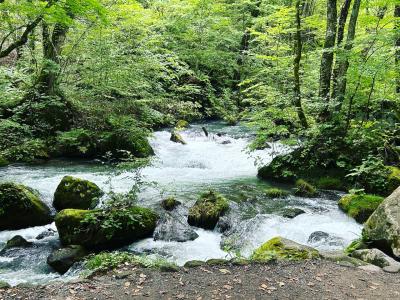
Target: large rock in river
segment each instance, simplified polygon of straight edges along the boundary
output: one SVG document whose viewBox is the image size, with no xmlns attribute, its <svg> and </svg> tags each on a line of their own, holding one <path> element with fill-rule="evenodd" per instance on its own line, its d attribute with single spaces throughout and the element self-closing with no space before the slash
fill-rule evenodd
<svg viewBox="0 0 400 300">
<path fill-rule="evenodd" d="M 229 207 L 228 201 L 221 195 L 213 191 L 209 191 L 202 194 L 193 207 L 191 207 L 189 211 L 188 222 L 190 225 L 207 229 L 214 229 L 219 219 L 225 212 Z"/>
<path fill-rule="evenodd" d="M 155 228 L 158 217 L 153 211 L 147 208 L 135 207 L 106 210 L 87 210 L 67 209 L 63 210 L 57 214 L 55 221 L 61 241 L 63 245 L 81 245 L 88 249 L 110 249 L 129 244 L 139 239 L 151 236 Z"/>
<path fill-rule="evenodd" d="M 80 209 L 92 209 L 96 207 L 98 203 L 100 198 L 104 194 L 101 190 L 96 184 L 86 180 L 69 176 L 65 176 L 61 181 L 56 190 L 54 196 L 53 205 L 58 211 L 69 208 Z"/>
<path fill-rule="evenodd" d="M 64 248 L 58 249 L 51 253 L 47 259 L 47 263 L 55 270 L 60 273 L 63 274 L 68 271 L 71 266 L 75 263 L 81 261 L 88 253 L 85 248 L 79 245 L 71 245 Z"/>
<path fill-rule="evenodd" d="M 389 254 L 393 254 L 395 257 L 400 258 L 400 186 L 389 196 L 383 201 L 369 218 L 364 225 L 363 234 L 362 234 L 364 242 L 371 246 L 375 247 Z"/>
<path fill-rule="evenodd" d="M 50 213 L 50 209 L 40 200 L 38 194 L 33 190 L 23 185 L 14 183 L 4 183 L 0 185 L 0 230 L 11 230 L 24 228 L 48 224 L 52 222 L 52 218 Z"/>
</svg>

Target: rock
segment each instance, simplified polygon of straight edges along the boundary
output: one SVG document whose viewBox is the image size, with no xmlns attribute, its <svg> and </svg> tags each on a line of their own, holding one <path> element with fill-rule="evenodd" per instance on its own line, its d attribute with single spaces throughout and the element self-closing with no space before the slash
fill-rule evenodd
<svg viewBox="0 0 400 300">
<path fill-rule="evenodd" d="M 310 235 L 308 239 L 308 243 L 313 243 L 318 242 L 329 239 L 330 235 L 328 233 L 320 231 L 315 231 Z"/>
<path fill-rule="evenodd" d="M 58 213 L 55 219 L 55 223 L 57 227 L 62 245 L 81 245 L 88 249 L 112 249 L 120 246 L 129 244 L 142 238 L 149 237 L 153 234 L 158 217 L 152 210 L 145 208 L 135 206 L 135 207 L 104 210 L 87 210 L 65 209 Z"/>
<path fill-rule="evenodd" d="M 292 219 L 300 215 L 305 213 L 305 211 L 299 208 L 284 208 L 278 213 L 283 217 Z"/>
<path fill-rule="evenodd" d="M 229 262 L 231 262 L 229 263 L 235 266 L 245 266 L 250 264 L 251 262 L 250 260 L 238 257 L 234 257 L 236 258 L 232 258 Z"/>
<path fill-rule="evenodd" d="M 191 260 L 193 261 L 189 261 L 184 264 L 184 267 L 187 268 L 192 268 L 201 266 L 205 265 L 205 262 L 204 261 L 196 260 Z"/>
<path fill-rule="evenodd" d="M 400 187 L 384 200 L 372 214 L 365 223 L 362 234 L 363 240 L 365 243 L 371 247 L 377 248 L 386 253 L 393 254 L 398 259 L 400 259 Z"/>
<path fill-rule="evenodd" d="M 82 246 L 78 245 L 71 245 L 64 248 L 58 249 L 51 253 L 47 259 L 47 262 L 53 269 L 62 274 L 66 273 L 73 264 L 77 262 L 82 260 L 88 253 Z"/>
<path fill-rule="evenodd" d="M 229 140 L 225 140 L 220 143 L 224 145 L 225 145 L 233 143 Z"/>
<path fill-rule="evenodd" d="M 223 259 L 210 259 L 206 261 L 206 265 L 211 266 L 220 266 L 229 264 L 229 260 Z"/>
<path fill-rule="evenodd" d="M 37 240 L 39 240 L 43 239 L 47 237 L 54 236 L 56 233 L 56 231 L 50 228 L 48 230 L 44 231 L 37 236 L 36 237 Z"/>
<path fill-rule="evenodd" d="M 273 260 L 298 260 L 318 258 L 319 257 L 319 253 L 316 249 L 303 245 L 297 243 L 293 241 L 280 237 L 275 237 L 265 243 L 254 251 L 251 257 L 252 260 L 263 262 Z"/>
<path fill-rule="evenodd" d="M 396 188 L 400 186 L 400 169 L 396 167 L 390 166 L 388 167 L 389 173 L 386 184 L 387 188 L 386 191 L 386 195 L 390 195 Z"/>
<path fill-rule="evenodd" d="M 385 272 L 396 273 L 400 271 L 400 262 L 397 261 L 387 255 L 383 252 L 378 249 L 373 248 L 375 249 L 370 249 L 356 250 L 351 253 L 352 257 L 360 259 L 365 262 L 375 265 L 383 269 Z"/>
<path fill-rule="evenodd" d="M 295 195 L 303 197 L 314 197 L 317 195 L 317 191 L 316 188 L 309 183 L 302 179 L 300 179 L 296 181 L 296 184 Z"/>
<path fill-rule="evenodd" d="M 265 192 L 266 196 L 270 198 L 281 198 L 287 196 L 289 194 L 288 192 L 278 188 L 269 188 L 265 190 Z"/>
<path fill-rule="evenodd" d="M 175 126 L 175 129 L 179 130 L 186 129 L 189 125 L 190 124 L 186 121 L 184 120 L 181 120 L 177 121 L 177 122 Z"/>
<path fill-rule="evenodd" d="M 178 206 L 181 205 L 181 202 L 177 201 L 174 197 L 169 197 L 163 200 L 162 199 L 161 205 L 164 209 L 168 211 L 172 211 L 174 209 Z"/>
<path fill-rule="evenodd" d="M 159 270 L 162 272 L 179 272 L 180 270 L 180 269 L 177 265 L 173 264 L 165 264 L 167 265 L 163 265 L 159 266 Z"/>
<path fill-rule="evenodd" d="M 24 248 L 32 246 L 33 242 L 29 242 L 21 236 L 19 235 L 17 235 L 15 236 L 9 240 L 7 242 L 3 250 L 5 249 L 16 248 Z"/>
<path fill-rule="evenodd" d="M 65 176 L 61 181 L 56 190 L 54 194 L 53 206 L 59 211 L 65 209 L 69 208 L 78 209 L 94 209 L 99 202 L 99 200 L 103 193 L 99 187 L 95 184 L 89 181 L 83 179 L 77 178 L 70 176 Z"/>
<path fill-rule="evenodd" d="M 50 213 L 50 209 L 40 199 L 35 191 L 23 185 L 14 183 L 4 183 L 0 185 L 0 230 L 12 230 L 48 224 L 52 222 L 52 218 Z"/>
<path fill-rule="evenodd" d="M 221 216 L 216 226 L 219 231 L 219 232 L 223 233 L 229 231 L 232 227 L 232 220 L 226 216 Z"/>
<path fill-rule="evenodd" d="M 374 273 L 379 273 L 383 272 L 382 269 L 377 266 L 370 264 L 366 264 L 368 265 L 358 266 L 358 269 L 360 269 L 367 272 Z"/>
<path fill-rule="evenodd" d="M 12 287 L 8 284 L 8 283 L 4 281 L 0 281 L 0 289 L 7 289 Z"/>
<path fill-rule="evenodd" d="M 326 251 L 320 253 L 321 257 L 322 258 L 336 263 L 340 265 L 343 265 L 355 267 L 366 265 L 366 263 L 359 259 L 351 257 L 343 253 L 343 251 L 330 251 L 326 252 Z"/>
<path fill-rule="evenodd" d="M 161 222 L 156 228 L 154 234 L 154 240 L 174 241 L 179 242 L 183 242 L 190 241 L 194 240 L 199 237 L 197 233 L 189 226 L 187 224 L 182 222 L 178 219 L 174 217 L 169 216 L 165 216 Z"/>
<path fill-rule="evenodd" d="M 178 143 L 182 143 L 180 144 L 186 145 L 186 143 L 180 134 L 175 131 L 174 130 L 171 134 L 170 140 L 173 142 Z"/>
<path fill-rule="evenodd" d="M 191 207 L 189 211 L 188 222 L 190 225 L 210 230 L 214 229 L 219 219 L 225 212 L 229 207 L 228 201 L 224 197 L 218 193 L 213 191 L 209 191 L 204 193 L 200 196 L 199 200 L 196 201 L 195 205 Z"/>
<path fill-rule="evenodd" d="M 363 194 L 349 194 L 341 198 L 338 203 L 339 208 L 355 219 L 358 223 L 364 223 L 369 217 L 376 209 L 383 200 L 384 198 L 379 196 Z"/>
</svg>

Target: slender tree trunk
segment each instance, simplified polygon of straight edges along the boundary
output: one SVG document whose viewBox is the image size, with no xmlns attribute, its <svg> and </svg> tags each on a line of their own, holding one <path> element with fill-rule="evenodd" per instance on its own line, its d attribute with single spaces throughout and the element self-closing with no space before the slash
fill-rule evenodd
<svg viewBox="0 0 400 300">
<path fill-rule="evenodd" d="M 320 71 L 320 75 L 319 96 L 324 100 L 325 104 L 325 111 L 329 110 L 328 109 L 328 105 L 330 92 L 331 80 L 331 76 L 333 63 L 334 53 L 334 49 L 336 37 L 337 25 L 337 0 L 327 0 L 327 23 L 324 47 L 321 59 Z"/>
<path fill-rule="evenodd" d="M 337 56 L 334 74 L 332 98 L 337 102 L 337 106 L 336 111 L 340 113 L 345 96 L 347 84 L 347 79 L 346 77 L 349 66 L 349 55 L 352 49 L 356 31 L 356 27 L 360 8 L 360 4 L 361 0 L 355 0 L 353 6 L 348 28 L 346 43 L 344 47 L 344 51 L 343 55 Z"/>
<path fill-rule="evenodd" d="M 396 24 L 395 29 L 396 27 L 395 49 L 395 63 L 397 70 L 396 89 L 396 93 L 400 94 L 400 4 L 396 5 L 394 15 L 396 19 Z"/>
<path fill-rule="evenodd" d="M 305 128 L 307 128 L 308 124 L 302 105 L 301 93 L 300 74 L 300 66 L 302 55 L 302 50 L 303 44 L 302 46 L 301 25 L 301 6 L 302 0 L 297 0 L 295 5 L 296 9 L 295 17 L 296 15 L 296 30 L 294 48 L 295 49 L 294 66 L 293 70 L 294 72 L 294 102 L 301 125 Z"/>
</svg>

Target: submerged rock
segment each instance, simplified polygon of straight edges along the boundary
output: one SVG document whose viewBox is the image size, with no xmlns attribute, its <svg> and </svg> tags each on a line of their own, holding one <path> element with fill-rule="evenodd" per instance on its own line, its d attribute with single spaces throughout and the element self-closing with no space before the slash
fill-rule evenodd
<svg viewBox="0 0 400 300">
<path fill-rule="evenodd" d="M 398 259 L 400 259 L 400 187 L 399 187 L 379 205 L 369 218 L 364 225 L 362 236 L 363 240 L 366 244 L 379 249 L 387 253 L 392 253 Z"/>
<path fill-rule="evenodd" d="M 320 231 L 316 231 L 312 233 L 311 233 L 309 237 L 307 242 L 310 244 L 315 244 L 313 245 L 321 244 L 325 245 L 341 247 L 341 246 L 345 246 L 345 240 L 337 236 L 324 232 Z"/>
<path fill-rule="evenodd" d="M 47 259 L 47 262 L 53 269 L 62 274 L 66 273 L 73 264 L 77 262 L 82 260 L 88 253 L 85 248 L 79 245 L 72 245 L 56 250 L 49 255 Z"/>
<path fill-rule="evenodd" d="M 284 208 L 278 213 L 283 217 L 292 219 L 300 215 L 305 213 L 305 211 L 299 208 Z"/>
<path fill-rule="evenodd" d="M 88 249 L 107 249 L 129 244 L 142 238 L 149 237 L 153 234 L 158 217 L 151 209 L 134 206 L 129 208 L 106 210 L 85 210 L 67 209 L 63 210 L 57 214 L 55 221 L 61 241 L 63 245 L 81 245 Z"/>
<path fill-rule="evenodd" d="M 185 223 L 182 222 L 178 219 L 172 216 L 166 215 L 160 223 L 156 228 L 154 234 L 154 240 L 174 241 L 179 242 L 183 242 L 195 240 L 199 235 L 189 226 Z"/>
<path fill-rule="evenodd" d="M 280 237 L 275 237 L 265 243 L 254 251 L 251 258 L 256 261 L 260 261 L 279 260 L 298 260 L 318 258 L 319 257 L 319 253 L 316 249 L 303 245 L 297 243 L 293 241 Z"/>
<path fill-rule="evenodd" d="M 99 202 L 99 200 L 103 193 L 99 187 L 96 184 L 84 179 L 77 178 L 70 176 L 65 176 L 61 181 L 56 190 L 54 194 L 53 205 L 58 211 L 69 208 L 80 209 L 92 209 L 96 207 Z"/>
<path fill-rule="evenodd" d="M 37 236 L 36 237 L 35 239 L 39 240 L 43 239 L 47 237 L 54 236 L 56 233 L 56 231 L 50 228 L 48 230 L 44 231 Z"/>
<path fill-rule="evenodd" d="M 39 197 L 35 191 L 23 185 L 14 183 L 4 183 L 0 185 L 0 230 L 11 230 L 49 224 L 53 221 L 50 213 L 50 209 L 39 198 Z"/>
<path fill-rule="evenodd" d="M 189 211 L 188 222 L 190 225 L 206 229 L 214 229 L 219 219 L 225 212 L 229 207 L 228 201 L 220 194 L 214 191 L 209 191 L 202 194 L 198 200 L 196 201 L 195 205 L 191 207 Z"/>
<path fill-rule="evenodd" d="M 338 203 L 339 208 L 355 219 L 358 223 L 364 223 L 376 209 L 383 200 L 384 198 L 379 196 L 363 194 L 349 194 L 341 198 Z"/>
<path fill-rule="evenodd" d="M 181 202 L 177 201 L 174 197 L 169 197 L 161 201 L 161 205 L 165 210 L 170 211 L 174 209 L 178 206 L 181 205 Z"/>
<path fill-rule="evenodd" d="M 171 134 L 170 140 L 173 142 L 178 143 L 182 143 L 180 144 L 186 145 L 186 143 L 183 138 L 178 132 L 174 131 Z"/>
<path fill-rule="evenodd" d="M 387 255 L 381 251 L 377 249 L 364 249 L 362 250 L 356 250 L 351 253 L 352 257 L 360 259 L 365 262 L 378 266 L 384 270 L 385 271 L 391 273 L 396 273 L 400 271 L 400 262 L 397 261 Z"/>
<path fill-rule="evenodd" d="M 316 188 L 309 183 L 302 179 L 300 179 L 296 181 L 296 184 L 295 195 L 303 197 L 314 197 L 317 195 L 317 191 Z"/>
<path fill-rule="evenodd" d="M 33 242 L 29 242 L 21 236 L 19 235 L 17 235 L 15 236 L 9 240 L 7 242 L 3 250 L 13 248 L 23 248 L 32 246 Z"/>
</svg>

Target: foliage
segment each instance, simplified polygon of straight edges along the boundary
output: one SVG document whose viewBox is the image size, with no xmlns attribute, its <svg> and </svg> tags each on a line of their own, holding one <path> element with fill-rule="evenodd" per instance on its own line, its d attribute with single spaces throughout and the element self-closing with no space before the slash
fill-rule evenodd
<svg viewBox="0 0 400 300">
<path fill-rule="evenodd" d="M 270 188 L 266 190 L 265 189 L 265 193 L 267 197 L 272 198 L 280 198 L 288 195 L 288 192 L 278 188 Z"/>
<path fill-rule="evenodd" d="M 345 196 L 341 198 L 338 204 L 340 208 L 350 216 L 354 218 L 358 223 L 364 223 L 380 204 L 385 198 L 378 196 L 360 193 L 358 194 L 350 194 Z"/>
</svg>

